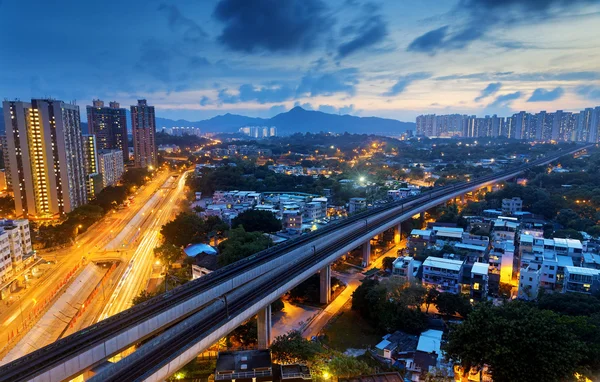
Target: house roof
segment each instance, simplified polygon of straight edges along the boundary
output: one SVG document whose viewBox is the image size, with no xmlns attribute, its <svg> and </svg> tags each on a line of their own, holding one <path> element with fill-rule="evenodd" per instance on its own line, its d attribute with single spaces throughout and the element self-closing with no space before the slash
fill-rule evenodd
<svg viewBox="0 0 600 382">
<path fill-rule="evenodd" d="M 431 230 L 424 230 L 414 229 L 411 231 L 411 235 L 428 236 L 430 236 L 432 232 Z"/>
<path fill-rule="evenodd" d="M 480 251 L 485 252 L 487 248 L 487 246 L 482 246 L 470 244 L 469 244 L 458 243 L 454 245 L 456 248 L 472 250 L 476 251 Z"/>
<path fill-rule="evenodd" d="M 560 267 L 573 266 L 573 259 L 569 256 L 557 255 L 556 257 L 558 262 L 558 266 Z"/>
<path fill-rule="evenodd" d="M 385 350 L 383 349 L 392 350 L 397 346 L 391 342 L 387 340 L 382 340 L 381 342 L 376 345 L 376 348 L 380 350 Z"/>
<path fill-rule="evenodd" d="M 486 275 L 488 274 L 489 268 L 488 264 L 484 263 L 476 262 L 473 265 L 472 269 L 472 273 L 475 274 Z"/>
<path fill-rule="evenodd" d="M 207 244 L 202 243 L 198 243 L 196 244 L 192 244 L 185 248 L 184 251 L 186 255 L 191 257 L 195 257 L 200 254 L 203 253 L 210 255 L 216 255 L 217 253 L 216 249 L 211 246 Z"/>
<path fill-rule="evenodd" d="M 424 261 L 423 266 L 427 266 L 447 269 L 459 271 L 463 265 L 463 261 L 457 260 L 447 259 L 430 256 Z"/>
<path fill-rule="evenodd" d="M 570 274 L 590 275 L 591 276 L 600 275 L 600 270 L 588 268 L 571 266 L 566 266 L 565 269 Z"/>
<path fill-rule="evenodd" d="M 431 329 L 421 333 L 417 346 L 417 351 L 422 351 L 428 353 L 436 352 L 440 357 L 441 353 L 441 344 L 443 331 Z"/>
</svg>

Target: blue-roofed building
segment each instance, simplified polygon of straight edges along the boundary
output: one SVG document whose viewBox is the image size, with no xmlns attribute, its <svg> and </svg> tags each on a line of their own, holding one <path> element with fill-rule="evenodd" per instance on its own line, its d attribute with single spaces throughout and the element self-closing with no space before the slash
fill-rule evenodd
<svg viewBox="0 0 600 382">
<path fill-rule="evenodd" d="M 218 268 L 217 257 L 218 252 L 215 248 L 207 244 L 201 243 L 191 244 L 183 250 L 186 256 L 193 258 L 194 262 L 192 265 L 192 280 L 203 276 L 217 269 Z"/>
</svg>

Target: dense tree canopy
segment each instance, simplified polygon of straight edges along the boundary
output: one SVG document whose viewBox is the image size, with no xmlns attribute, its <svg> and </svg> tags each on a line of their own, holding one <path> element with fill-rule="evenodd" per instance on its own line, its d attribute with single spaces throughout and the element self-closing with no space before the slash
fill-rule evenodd
<svg viewBox="0 0 600 382">
<path fill-rule="evenodd" d="M 465 321 L 452 327 L 444 349 L 450 358 L 458 362 L 468 371 L 471 367 L 480 368 L 485 364 L 489 366 L 494 380 L 498 382 L 513 381 L 561 381 L 570 380 L 575 372 L 585 367 L 586 353 L 585 344 L 562 316 L 547 310 L 539 310 L 533 305 L 514 300 L 497 307 L 487 303 L 479 304 Z M 594 329 L 583 322 L 578 330 L 582 333 Z"/>
<path fill-rule="evenodd" d="M 242 226 L 229 231 L 227 240 L 224 241 L 219 244 L 219 249 L 218 262 L 221 267 L 235 262 L 267 248 L 272 242 L 270 238 L 259 232 L 246 232 Z"/>
<path fill-rule="evenodd" d="M 389 281 L 381 283 L 377 280 L 367 279 L 354 291 L 352 301 L 352 309 L 357 310 L 361 315 L 373 325 L 381 330 L 388 332 L 392 332 L 396 330 L 402 330 L 409 333 L 418 334 L 426 328 L 427 324 L 427 316 L 420 310 L 420 305 L 424 300 L 426 290 L 419 286 L 401 285 L 396 285 L 393 281 Z"/>
<path fill-rule="evenodd" d="M 15 214 L 14 208 L 15 206 L 13 197 L 9 195 L 4 196 L 0 197 L 0 217 L 7 217 Z"/>
<path fill-rule="evenodd" d="M 272 212 L 259 210 L 250 209 L 243 212 L 233 219 L 232 224 L 232 228 L 243 226 L 247 232 L 253 232 L 257 231 L 271 233 L 281 230 L 282 225 L 281 222 Z"/>
<path fill-rule="evenodd" d="M 186 246 L 191 243 L 207 242 L 212 236 L 221 235 L 227 230 L 228 226 L 221 220 L 217 217 L 211 216 L 206 219 L 202 219 L 197 215 L 193 213 L 183 212 L 177 215 L 175 219 L 163 225 L 161 232 L 166 242 L 181 247 Z"/>
</svg>

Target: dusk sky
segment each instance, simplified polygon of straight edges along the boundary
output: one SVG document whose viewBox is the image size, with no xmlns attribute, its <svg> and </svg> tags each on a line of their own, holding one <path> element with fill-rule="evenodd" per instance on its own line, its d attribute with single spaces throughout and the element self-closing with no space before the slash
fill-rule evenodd
<svg viewBox="0 0 600 382">
<path fill-rule="evenodd" d="M 222 0 L 218 1 L 88 0 L 39 1 L 0 0 L 0 32 L 3 36 L 0 54 L 0 95 L 5 98 L 53 97 L 67 101 L 76 100 L 81 107 L 91 103 L 92 98 L 118 101 L 125 107 L 144 97 L 157 108 L 157 115 L 165 118 L 199 120 L 228 112 L 247 115 L 268 117 L 298 105 L 322 111 L 367 116 L 373 115 L 411 121 L 420 113 L 508 114 L 520 110 L 575 110 L 600 104 L 600 0 L 501 0 L 419 1 Z"/>
</svg>

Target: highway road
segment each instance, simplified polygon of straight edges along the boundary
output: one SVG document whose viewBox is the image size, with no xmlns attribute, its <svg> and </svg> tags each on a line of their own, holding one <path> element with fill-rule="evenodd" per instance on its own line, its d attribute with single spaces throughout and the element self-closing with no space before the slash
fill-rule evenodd
<svg viewBox="0 0 600 382">
<path fill-rule="evenodd" d="M 0 356 L 4 355 L 15 343 L 14 339 L 25 333 L 22 329 L 28 330 L 36 323 L 35 312 L 40 312 L 46 303 L 50 304 L 60 285 L 67 280 L 67 275 L 75 269 L 79 270 L 78 266 L 82 265 L 84 257 L 90 258 L 103 250 L 105 246 L 111 239 L 111 235 L 122 230 L 138 213 L 148 200 L 160 191 L 160 187 L 170 178 L 168 171 L 164 170 L 157 173 L 154 179 L 137 191 L 136 203 L 126 209 L 110 213 L 86 231 L 78 236 L 75 243 L 70 247 L 40 254 L 44 259 L 55 262 L 31 287 L 8 300 L 9 305 L 0 306 Z"/>
<path fill-rule="evenodd" d="M 186 172 L 175 181 L 171 179 L 171 182 L 176 182 L 176 186 L 172 189 L 168 180 L 161 191 L 165 195 L 161 195 L 157 208 L 150 212 L 150 216 L 151 222 L 149 226 L 143 229 L 139 237 L 139 243 L 125 270 L 108 302 L 100 316 L 99 321 L 116 314 L 131 307 L 133 298 L 137 296 L 141 291 L 146 289 L 147 284 L 152 272 L 153 265 L 155 261 L 154 250 L 160 243 L 160 228 L 166 223 L 171 220 L 178 205 L 178 201 L 185 197 L 184 192 Z M 135 226 L 133 221 L 129 224 Z"/>
</svg>

